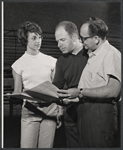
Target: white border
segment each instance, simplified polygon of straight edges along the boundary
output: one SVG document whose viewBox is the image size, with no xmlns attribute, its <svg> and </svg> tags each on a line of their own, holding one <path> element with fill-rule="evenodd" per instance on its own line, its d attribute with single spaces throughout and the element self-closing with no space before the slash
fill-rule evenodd
<svg viewBox="0 0 123 150">
<path fill-rule="evenodd" d="M 4 4 L 2 0 L 2 81 L 1 79 L 2 83 L 2 114 L 1 112 L 2 116 L 2 132 L 1 145 L 2 149 L 3 147 L 3 134 L 4 128 L 3 124 L 4 126 L 3 119 L 4 114 L 3 103 L 3 55 L 4 43 L 3 45 L 4 41 L 4 35 L 3 33 L 4 29 L 3 22 L 4 13 L 3 15 L 4 9 Z"/>
</svg>

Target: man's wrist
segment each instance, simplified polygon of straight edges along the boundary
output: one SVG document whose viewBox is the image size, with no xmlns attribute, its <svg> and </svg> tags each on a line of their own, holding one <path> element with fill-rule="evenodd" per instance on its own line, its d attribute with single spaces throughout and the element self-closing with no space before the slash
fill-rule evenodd
<svg viewBox="0 0 123 150">
<path fill-rule="evenodd" d="M 80 100 L 83 96 L 82 91 L 84 90 L 81 88 L 79 89 L 80 91 L 78 98 L 79 97 Z"/>
</svg>

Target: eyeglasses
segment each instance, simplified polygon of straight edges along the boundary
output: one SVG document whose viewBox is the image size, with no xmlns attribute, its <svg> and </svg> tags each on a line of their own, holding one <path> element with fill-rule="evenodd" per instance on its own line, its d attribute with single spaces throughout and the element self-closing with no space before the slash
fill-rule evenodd
<svg viewBox="0 0 123 150">
<path fill-rule="evenodd" d="M 90 38 L 94 37 L 96 35 L 86 37 L 82 37 L 80 34 L 81 41 L 83 42 Z"/>
</svg>

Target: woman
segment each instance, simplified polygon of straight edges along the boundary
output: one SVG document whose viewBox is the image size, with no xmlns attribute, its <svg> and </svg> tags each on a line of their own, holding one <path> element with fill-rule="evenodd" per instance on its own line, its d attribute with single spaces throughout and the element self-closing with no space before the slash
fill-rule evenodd
<svg viewBox="0 0 123 150">
<path fill-rule="evenodd" d="M 21 44 L 25 46 L 26 50 L 24 54 L 17 60 L 13 63 L 12 68 L 12 72 L 14 80 L 14 92 L 12 93 L 21 93 L 22 91 L 23 90 L 32 88 L 36 86 L 45 81 L 52 81 L 52 75 L 55 67 L 56 59 L 50 56 L 44 54 L 39 51 L 41 46 L 43 37 L 42 36 L 42 30 L 36 23 L 28 21 L 24 23 L 23 23 L 19 29 L 17 33 L 18 38 Z M 54 138 L 56 127 L 56 119 L 53 119 L 54 117 L 57 118 L 57 117 L 59 113 L 59 106 L 58 106 L 54 103 L 53 103 L 47 107 L 40 107 L 40 103 L 35 101 L 29 100 L 25 100 L 25 98 L 22 107 L 21 128 L 21 148 L 52 148 L 53 146 Z M 37 113 L 31 108 L 35 108 L 40 113 Z M 50 116 L 50 119 L 46 117 L 44 118 L 45 115 Z"/>
</svg>

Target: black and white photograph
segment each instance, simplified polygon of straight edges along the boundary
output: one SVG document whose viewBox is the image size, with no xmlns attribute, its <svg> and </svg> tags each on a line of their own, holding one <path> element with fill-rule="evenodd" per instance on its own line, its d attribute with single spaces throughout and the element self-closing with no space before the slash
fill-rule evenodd
<svg viewBox="0 0 123 150">
<path fill-rule="evenodd" d="M 8 1 L 1 1 L 1 93 L 2 97 L 1 104 L 1 148 L 58 148 L 65 148 L 69 149 L 74 148 L 113 148 L 122 149 L 122 119 L 121 104 L 122 100 L 121 93 L 121 74 L 122 70 L 121 66 L 122 40 L 122 1 L 118 0 L 110 1 L 102 1 L 66 0 L 42 0 Z"/>
</svg>

